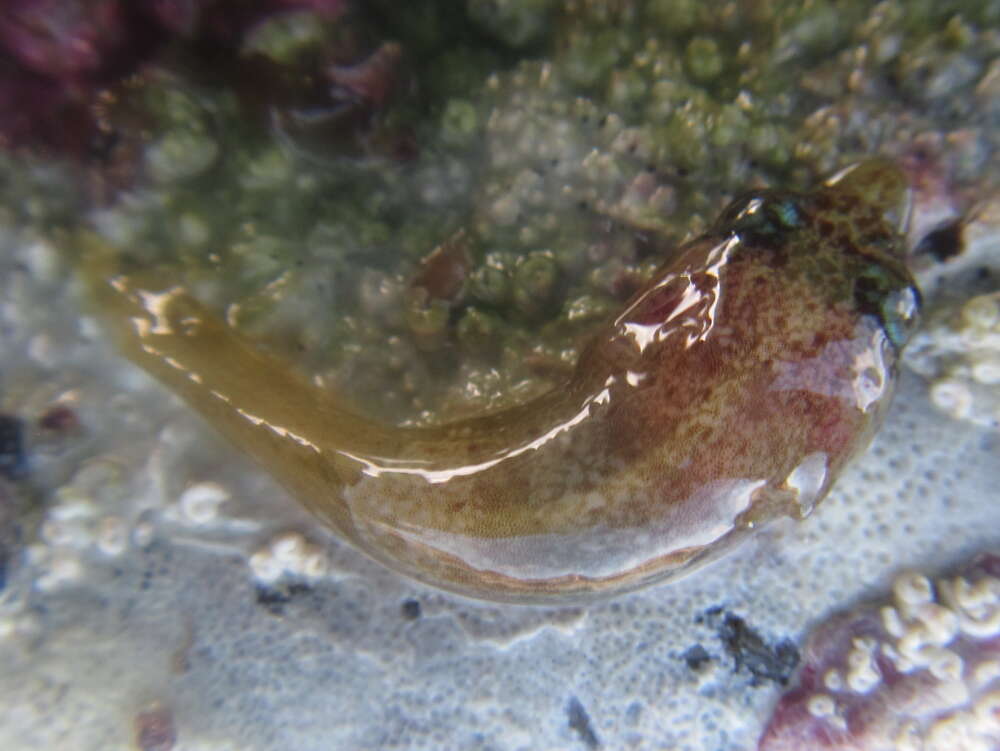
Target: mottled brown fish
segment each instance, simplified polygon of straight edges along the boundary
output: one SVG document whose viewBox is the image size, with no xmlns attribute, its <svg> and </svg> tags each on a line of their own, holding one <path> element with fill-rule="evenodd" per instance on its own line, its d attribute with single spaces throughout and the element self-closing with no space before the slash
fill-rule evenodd
<svg viewBox="0 0 1000 751">
<path fill-rule="evenodd" d="M 146 284 L 141 277 L 106 272 L 108 251 L 93 236 L 84 239 L 93 294 L 124 354 L 175 391 L 343 537 L 393 569 L 448 590 L 486 599 L 534 603 L 571 603 L 627 591 L 686 573 L 777 516 L 805 517 L 824 496 L 849 459 L 866 446 L 883 418 L 893 387 L 896 359 L 917 321 L 919 296 L 902 258 L 911 190 L 894 164 L 877 158 L 847 168 L 809 193 L 762 191 L 734 201 L 706 235 L 684 245 L 592 340 L 567 383 L 536 400 L 507 410 L 434 427 L 399 429 L 364 418 L 226 325 L 181 287 Z"/>
</svg>

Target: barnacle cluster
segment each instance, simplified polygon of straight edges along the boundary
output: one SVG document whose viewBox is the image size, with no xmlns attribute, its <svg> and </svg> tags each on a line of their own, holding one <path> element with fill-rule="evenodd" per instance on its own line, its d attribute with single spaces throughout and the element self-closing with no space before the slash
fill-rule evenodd
<svg viewBox="0 0 1000 751">
<path fill-rule="evenodd" d="M 784 749 L 922 749 L 926 751 L 990 751 L 1000 740 L 1000 662 L 996 658 L 1000 635 L 1000 558 L 990 553 L 977 557 L 955 575 L 933 580 L 918 572 L 905 572 L 896 577 L 890 601 L 835 616 L 822 624 L 810 637 L 798 686 L 782 698 L 760 743 L 760 751 L 780 751 Z"/>
<path fill-rule="evenodd" d="M 975 296 L 945 311 L 932 320 L 916 338 L 909 363 L 930 380 L 929 393 L 931 401 L 940 409 L 952 417 L 990 428 L 1000 427 L 1000 291 Z"/>
</svg>

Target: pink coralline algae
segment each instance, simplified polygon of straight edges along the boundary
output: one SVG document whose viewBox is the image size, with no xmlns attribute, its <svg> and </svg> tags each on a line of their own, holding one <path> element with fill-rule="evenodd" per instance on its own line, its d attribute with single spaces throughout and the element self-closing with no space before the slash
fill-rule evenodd
<svg viewBox="0 0 1000 751">
<path fill-rule="evenodd" d="M 0 14 L 0 41 L 5 51 L 27 70 L 40 75 L 56 78 L 81 77 L 99 72 L 108 63 L 107 56 L 122 45 L 126 30 L 121 4 L 115 0 L 99 0 L 90 3 L 68 2 L 61 0 L 12 0 Z"/>
<path fill-rule="evenodd" d="M 5 0 L 0 6 L 0 146 L 38 148 L 82 158 L 91 147 L 97 126 L 92 109 L 100 92 L 152 62 L 168 42 L 175 41 L 235 52 L 247 32 L 274 13 L 306 9 L 328 19 L 338 18 L 346 9 L 346 0 L 273 0 L 250 3 L 234 0 Z"/>
<path fill-rule="evenodd" d="M 10 0 L 0 12 L 0 144 L 8 147 L 41 146 L 63 153 L 81 153 L 93 135 L 93 123 L 88 111 L 94 92 L 114 75 L 123 58 L 131 57 L 125 48 L 127 31 L 120 4 L 114 0 L 98 0 L 88 3 L 59 0 Z"/>
<path fill-rule="evenodd" d="M 820 626 L 810 637 L 803 656 L 799 685 L 782 697 L 760 741 L 759 751 L 997 751 L 1000 747 L 1000 554 L 982 554 L 955 575 L 932 581 L 920 573 L 903 573 L 894 582 L 891 600 L 835 616 Z"/>
</svg>

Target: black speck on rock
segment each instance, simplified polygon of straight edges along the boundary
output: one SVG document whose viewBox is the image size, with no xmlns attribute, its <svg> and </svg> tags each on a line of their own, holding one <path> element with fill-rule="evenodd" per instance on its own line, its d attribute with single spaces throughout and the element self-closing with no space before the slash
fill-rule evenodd
<svg viewBox="0 0 1000 751">
<path fill-rule="evenodd" d="M 0 474 L 12 480 L 18 479 L 26 473 L 27 463 L 24 445 L 24 422 L 19 418 L 8 415 L 0 414 Z"/>
<path fill-rule="evenodd" d="M 573 696 L 569 700 L 566 707 L 566 711 L 568 719 L 568 726 L 577 733 L 588 749 L 597 749 L 601 747 L 601 743 L 593 729 L 589 715 L 577 697 Z"/>
<path fill-rule="evenodd" d="M 700 670 L 705 664 L 711 661 L 711 656 L 701 644 L 696 644 L 685 651 L 681 656 L 685 661 L 689 669 L 696 671 Z"/>
<path fill-rule="evenodd" d="M 422 615 L 422 609 L 419 601 L 412 599 L 406 599 L 401 606 L 401 613 L 404 618 L 408 620 L 417 620 Z"/>
<path fill-rule="evenodd" d="M 8 565 L 12 557 L 12 552 L 19 541 L 19 533 L 18 528 L 14 521 L 16 515 L 15 502 L 13 496 L 4 482 L 0 481 L 0 593 L 6 588 L 8 572 Z"/>
<path fill-rule="evenodd" d="M 938 261 L 942 262 L 959 255 L 964 250 L 963 231 L 962 221 L 952 221 L 928 233 L 919 243 L 913 255 L 929 254 Z"/>
<path fill-rule="evenodd" d="M 752 685 L 758 685 L 765 681 L 771 681 L 782 686 L 786 685 L 800 659 L 798 650 L 792 641 L 786 639 L 773 643 L 769 643 L 740 617 L 734 614 L 724 612 L 722 608 L 715 607 L 708 610 L 695 620 L 714 628 L 727 653 L 733 658 L 733 669 L 735 673 L 745 668 L 752 675 Z"/>
<path fill-rule="evenodd" d="M 293 583 L 285 586 L 271 586 L 257 585 L 256 590 L 256 602 L 273 615 L 282 615 L 286 604 L 290 602 L 293 597 L 310 592 L 312 587 L 301 583 Z"/>
</svg>

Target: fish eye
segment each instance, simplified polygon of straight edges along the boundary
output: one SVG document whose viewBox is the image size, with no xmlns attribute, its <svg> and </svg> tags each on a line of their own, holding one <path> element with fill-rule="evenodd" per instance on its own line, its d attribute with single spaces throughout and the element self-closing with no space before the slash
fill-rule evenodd
<svg viewBox="0 0 1000 751">
<path fill-rule="evenodd" d="M 881 319 L 883 327 L 888 337 L 898 351 L 903 347 L 910 338 L 917 326 L 921 302 L 918 290 L 914 286 L 908 285 L 891 293 L 883 302 L 881 309 Z"/>
<path fill-rule="evenodd" d="M 767 210 L 771 218 L 775 220 L 777 224 L 786 229 L 791 229 L 801 225 L 802 220 L 799 208 L 792 199 L 784 199 L 772 201 L 767 204 Z"/>
<path fill-rule="evenodd" d="M 719 221 L 719 228 L 728 231 L 761 235 L 772 235 L 799 227 L 802 223 L 801 211 L 795 201 L 789 197 L 759 194 L 744 197 L 733 202 L 721 215 Z"/>
<path fill-rule="evenodd" d="M 876 264 L 872 264 L 856 278 L 854 289 L 855 301 L 861 311 L 877 318 L 886 335 L 897 351 L 901 350 L 915 330 L 918 322 L 921 303 L 920 294 L 916 287 L 904 281 L 883 266 Z"/>
</svg>

